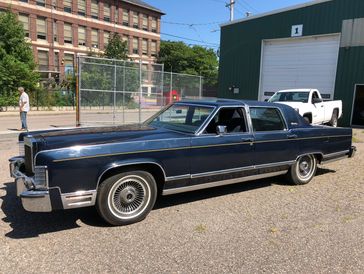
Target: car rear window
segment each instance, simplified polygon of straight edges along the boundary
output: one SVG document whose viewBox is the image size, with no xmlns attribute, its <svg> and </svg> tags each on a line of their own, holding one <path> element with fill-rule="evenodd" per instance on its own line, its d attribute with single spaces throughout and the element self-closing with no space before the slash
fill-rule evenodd
<svg viewBox="0 0 364 274">
<path fill-rule="evenodd" d="M 250 114 L 254 131 L 276 131 L 283 130 L 285 129 L 285 125 L 282 117 L 279 110 L 275 108 L 259 107 L 260 108 L 255 107 L 251 107 L 253 108 L 250 108 Z"/>
</svg>

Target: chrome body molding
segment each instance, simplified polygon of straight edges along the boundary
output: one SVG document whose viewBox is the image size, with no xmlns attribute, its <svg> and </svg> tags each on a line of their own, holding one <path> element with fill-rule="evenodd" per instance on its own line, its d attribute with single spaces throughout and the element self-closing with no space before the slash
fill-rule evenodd
<svg viewBox="0 0 364 274">
<path fill-rule="evenodd" d="M 325 164 L 344 159 L 353 157 L 355 155 L 356 151 L 356 147 L 354 147 L 352 146 L 350 150 L 346 150 L 329 154 L 327 154 L 323 155 L 323 158 L 320 164 Z"/>
<path fill-rule="evenodd" d="M 167 177 L 165 178 L 165 182 L 171 181 L 175 181 L 180 180 L 189 179 L 191 178 L 191 174 L 184 174 L 186 175 L 173 176 Z"/>
<path fill-rule="evenodd" d="M 61 194 L 61 198 L 64 210 L 65 209 L 70 209 L 75 208 L 86 207 L 95 205 L 96 200 L 97 192 L 96 190 L 90 190 L 88 191 L 79 191 L 71 193 L 67 193 Z"/>
<path fill-rule="evenodd" d="M 97 182 L 96 189 L 97 189 L 101 181 L 100 181 L 103 175 L 107 172 L 111 170 L 116 168 L 128 166 L 132 165 L 149 164 L 154 164 L 158 166 L 162 171 L 164 176 L 164 180 L 167 181 L 167 179 L 165 171 L 163 167 L 159 164 L 155 162 L 151 161 L 135 161 L 133 162 L 124 163 L 118 164 L 113 164 L 108 168 L 103 171 L 99 176 Z"/>
<path fill-rule="evenodd" d="M 209 183 L 183 187 L 176 188 L 163 190 L 163 191 L 162 195 L 166 196 L 167 195 L 175 194 L 179 193 L 192 191 L 202 189 L 214 187 L 238 183 L 270 177 L 282 175 L 288 172 L 285 170 L 276 172 L 262 174 L 243 177 L 225 180 L 221 181 L 217 181 Z"/>
</svg>

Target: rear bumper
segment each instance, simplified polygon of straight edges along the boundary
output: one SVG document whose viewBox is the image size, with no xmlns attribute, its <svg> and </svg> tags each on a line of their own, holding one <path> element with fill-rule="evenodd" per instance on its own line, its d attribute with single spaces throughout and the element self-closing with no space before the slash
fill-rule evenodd
<svg viewBox="0 0 364 274">
<path fill-rule="evenodd" d="M 355 146 L 351 146 L 351 148 L 349 152 L 348 157 L 351 158 L 355 156 L 357 150 Z"/>
<path fill-rule="evenodd" d="M 9 165 L 10 173 L 11 177 L 15 178 L 16 192 L 17 196 L 21 198 L 22 205 L 25 210 L 32 212 L 48 212 L 52 211 L 52 207 L 49 192 L 50 191 L 42 189 L 42 190 L 35 189 L 34 180 L 33 176 L 28 176 L 21 171 L 21 168 L 24 164 L 24 157 L 14 157 L 9 160 Z"/>
</svg>

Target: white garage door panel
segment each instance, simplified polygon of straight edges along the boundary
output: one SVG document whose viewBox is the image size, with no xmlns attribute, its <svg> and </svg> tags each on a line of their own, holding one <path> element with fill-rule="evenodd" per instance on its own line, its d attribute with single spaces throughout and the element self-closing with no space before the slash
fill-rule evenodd
<svg viewBox="0 0 364 274">
<path fill-rule="evenodd" d="M 338 57 L 340 37 L 339 35 L 304 38 L 298 38 L 273 40 L 265 41 L 263 45 L 261 76 L 259 99 L 263 100 L 270 97 L 263 94 L 266 92 L 275 92 L 282 89 L 301 88 L 317 88 L 324 94 L 330 94 L 330 98 L 333 99 Z"/>
</svg>

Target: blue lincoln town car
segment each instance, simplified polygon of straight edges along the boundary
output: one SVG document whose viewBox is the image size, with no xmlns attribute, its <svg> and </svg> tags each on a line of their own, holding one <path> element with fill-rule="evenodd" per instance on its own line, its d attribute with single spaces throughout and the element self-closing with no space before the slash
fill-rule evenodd
<svg viewBox="0 0 364 274">
<path fill-rule="evenodd" d="M 15 178 L 17 193 L 25 210 L 33 212 L 49 212 L 53 210 L 95 206 L 104 220 L 113 225 L 123 225 L 133 223 L 144 219 L 154 206 L 158 194 L 166 195 L 281 175 L 285 175 L 289 181 L 297 185 L 309 183 L 315 174 L 318 164 L 353 156 L 356 150 L 352 145 L 352 130 L 348 128 L 335 128 L 323 126 L 311 126 L 293 109 L 286 105 L 263 102 L 216 99 L 208 101 L 180 101 L 168 106 L 142 124 L 122 126 L 69 129 L 65 130 L 32 132 L 20 134 L 19 139 L 23 151 L 22 155 L 10 159 L 10 173 Z"/>
</svg>

